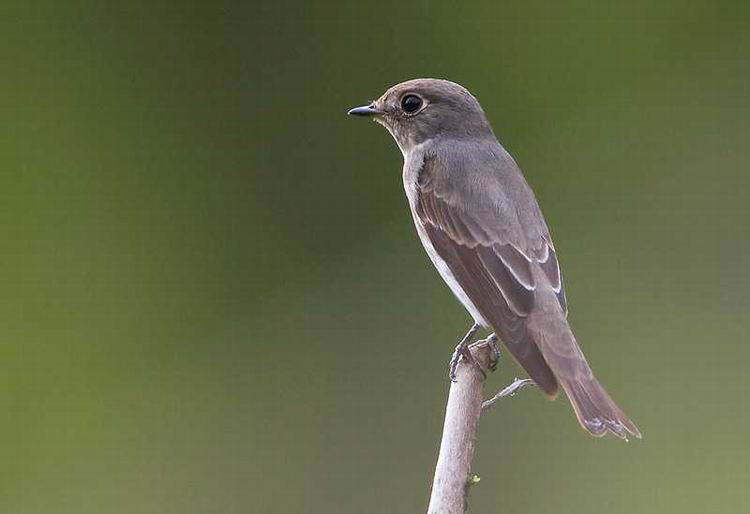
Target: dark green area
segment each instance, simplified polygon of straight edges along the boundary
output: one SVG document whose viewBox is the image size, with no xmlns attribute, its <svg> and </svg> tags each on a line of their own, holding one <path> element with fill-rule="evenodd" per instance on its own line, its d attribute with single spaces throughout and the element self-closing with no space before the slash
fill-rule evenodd
<svg viewBox="0 0 750 514">
<path fill-rule="evenodd" d="M 482 419 L 475 470 L 483 479 L 472 491 L 472 512 L 543 513 L 735 513 L 750 510 L 748 289 L 750 12 L 741 2 L 432 2 L 237 2 L 73 2 L 0 6 L 0 241 L 0 511 L 11 513 L 395 513 L 424 511 L 445 402 L 447 359 L 469 319 L 434 272 L 414 235 L 400 180 L 401 155 L 383 128 L 344 115 L 348 108 L 378 96 L 393 83 L 420 76 L 451 78 L 478 96 L 504 145 L 515 155 L 539 199 L 551 227 L 566 278 L 572 325 L 601 381 L 638 424 L 646 437 L 632 443 L 588 438 L 578 427 L 566 401 L 547 402 L 538 391 L 526 390 Z M 507 357 L 489 387 L 501 387 L 520 372 Z"/>
</svg>

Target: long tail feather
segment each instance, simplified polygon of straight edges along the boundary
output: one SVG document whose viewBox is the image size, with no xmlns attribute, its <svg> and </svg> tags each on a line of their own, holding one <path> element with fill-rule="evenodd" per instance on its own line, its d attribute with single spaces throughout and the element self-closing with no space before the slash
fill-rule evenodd
<svg viewBox="0 0 750 514">
<path fill-rule="evenodd" d="M 582 427 L 594 436 L 601 437 L 610 432 L 623 439 L 627 439 L 629 434 L 637 438 L 641 438 L 641 433 L 634 423 L 630 420 L 612 399 L 595 377 L 585 380 L 567 380 L 561 379 L 560 383 L 565 391 L 574 409 L 577 418 Z"/>
</svg>

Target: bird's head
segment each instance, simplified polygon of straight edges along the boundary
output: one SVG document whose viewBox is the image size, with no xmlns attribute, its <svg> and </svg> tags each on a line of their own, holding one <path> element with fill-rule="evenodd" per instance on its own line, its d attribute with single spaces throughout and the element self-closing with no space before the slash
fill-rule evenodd
<svg viewBox="0 0 750 514">
<path fill-rule="evenodd" d="M 389 130 L 404 154 L 414 147 L 435 138 L 456 139 L 495 137 L 478 100 L 463 86 L 450 81 L 437 79 L 414 79 L 396 85 L 390 88 L 378 99 L 367 105 L 351 109 L 347 114 L 372 117 Z"/>
</svg>

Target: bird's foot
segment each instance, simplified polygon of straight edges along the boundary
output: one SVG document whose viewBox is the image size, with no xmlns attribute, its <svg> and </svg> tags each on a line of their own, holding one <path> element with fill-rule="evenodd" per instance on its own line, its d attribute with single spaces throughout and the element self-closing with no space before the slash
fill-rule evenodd
<svg viewBox="0 0 750 514">
<path fill-rule="evenodd" d="M 456 371 L 461 358 L 463 358 L 477 369 L 482 375 L 485 380 L 488 375 L 474 357 L 468 345 L 460 345 L 459 343 L 456 347 L 452 355 L 449 365 L 449 377 L 452 382 L 457 382 Z"/>
<path fill-rule="evenodd" d="M 500 361 L 500 350 L 498 344 L 498 338 L 494 332 L 487 338 L 482 342 L 486 342 L 489 345 L 492 352 L 492 355 L 489 362 L 490 370 L 495 371 Z"/>
<path fill-rule="evenodd" d="M 456 370 L 459 362 L 462 356 L 466 358 L 468 362 L 476 362 L 468 348 L 471 338 L 477 333 L 480 328 L 479 323 L 474 323 L 456 346 L 449 363 L 449 378 L 452 382 L 456 382 Z"/>
<path fill-rule="evenodd" d="M 486 379 L 487 373 L 473 355 L 471 351 L 470 346 L 482 344 L 486 344 L 490 345 L 493 355 L 490 361 L 490 368 L 493 372 L 499 360 L 499 350 L 497 346 L 497 338 L 495 334 L 490 335 L 488 338 L 478 341 L 471 345 L 470 342 L 472 338 L 481 327 L 475 323 L 464 336 L 455 349 L 452 355 L 449 366 L 449 377 L 452 382 L 456 382 L 456 371 L 459 363 L 462 357 L 482 374 L 483 378 Z"/>
</svg>

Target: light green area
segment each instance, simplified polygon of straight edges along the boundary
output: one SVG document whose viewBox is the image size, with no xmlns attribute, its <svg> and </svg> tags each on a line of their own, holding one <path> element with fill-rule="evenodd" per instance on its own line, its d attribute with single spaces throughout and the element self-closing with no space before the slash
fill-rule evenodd
<svg viewBox="0 0 750 514">
<path fill-rule="evenodd" d="M 748 374 L 750 123 L 750 11 L 741 2 L 492 2 L 282 2 L 226 4 L 222 2 L 8 2 L 0 6 L 0 284 L 0 512 L 27 514 L 386 513 L 423 512 L 437 449 L 450 351 L 470 320 L 431 268 L 414 234 L 402 190 L 399 153 L 384 129 L 344 115 L 348 108 L 379 96 L 388 85 L 417 76 L 447 77 L 468 86 L 479 97 L 501 140 L 516 157 L 544 208 L 563 265 L 573 327 L 599 377 L 644 432 L 643 441 L 593 440 L 580 431 L 565 400 L 551 403 L 527 389 L 482 419 L 475 470 L 483 479 L 471 489 L 472 513 L 734 513 L 750 511 L 750 381 Z M 490 385 L 499 388 L 521 372 L 507 358 Z"/>
</svg>

